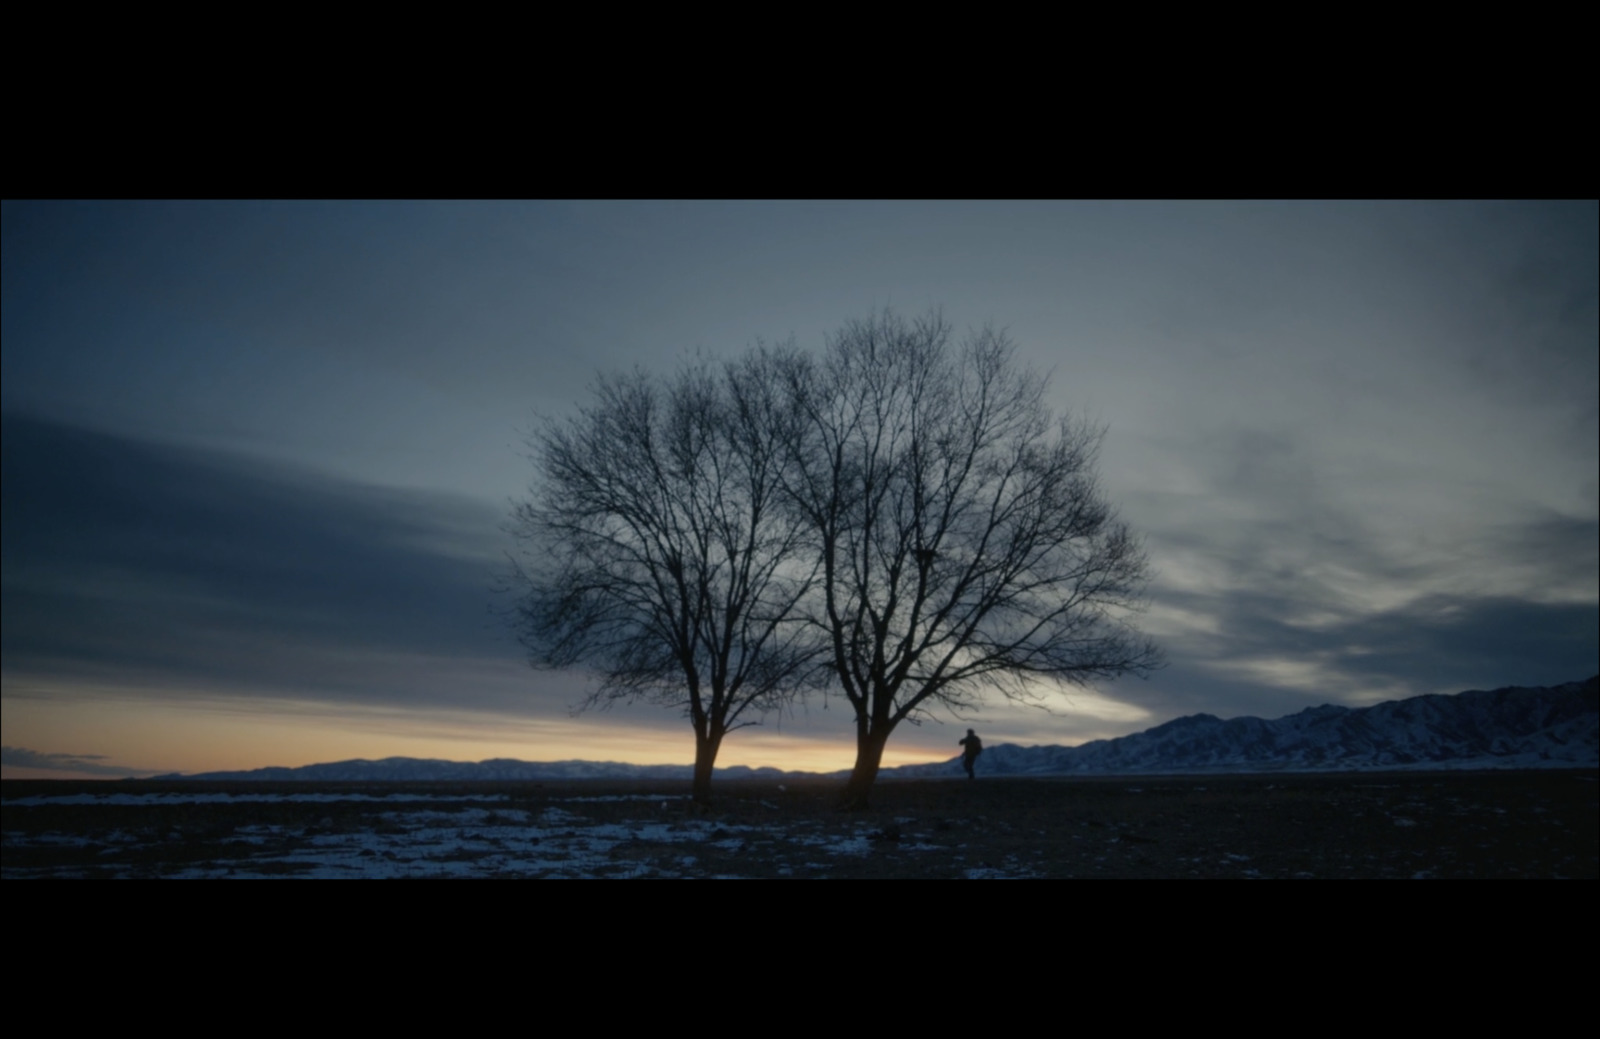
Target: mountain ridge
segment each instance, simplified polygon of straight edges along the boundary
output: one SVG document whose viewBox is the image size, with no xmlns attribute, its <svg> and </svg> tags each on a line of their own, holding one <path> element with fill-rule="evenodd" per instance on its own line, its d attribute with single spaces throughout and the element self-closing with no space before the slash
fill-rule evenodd
<svg viewBox="0 0 1600 1039">
<path fill-rule="evenodd" d="M 977 766 L 981 775 L 1125 774 L 1175 772 L 1343 771 L 1388 769 L 1600 767 L 1600 675 L 1587 680 L 1548 687 L 1511 687 L 1419 696 L 1357 708 L 1324 703 L 1271 721 L 1247 715 L 1226 720 L 1204 713 L 1181 717 L 1128 736 L 1092 741 L 1073 747 L 1000 744 L 986 749 Z M 616 779 L 686 780 L 692 777 L 691 765 L 644 765 L 576 760 L 536 763 L 504 758 L 475 763 L 393 757 L 374 761 L 362 759 L 311 765 L 153 777 L 215 781 L 450 781 Z M 905 779 L 963 775 L 958 755 L 945 761 L 882 769 L 881 779 Z M 769 767 L 717 767 L 717 778 L 731 779 L 819 776 Z M 848 769 L 820 775 L 844 776 Z"/>
</svg>

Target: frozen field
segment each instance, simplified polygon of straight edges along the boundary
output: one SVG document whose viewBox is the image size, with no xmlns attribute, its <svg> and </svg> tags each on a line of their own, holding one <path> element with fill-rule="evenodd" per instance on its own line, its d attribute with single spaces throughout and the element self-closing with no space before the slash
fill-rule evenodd
<svg viewBox="0 0 1600 1039">
<path fill-rule="evenodd" d="M 872 810 L 851 815 L 832 812 L 837 781 L 724 783 L 711 809 L 694 806 L 674 783 L 358 784 L 4 782 L 2 794 L 4 878 L 499 878 L 934 877 L 980 879 L 1069 877 L 1335 878 L 1340 877 L 1596 877 L 1600 856 L 1596 773 L 1579 771 L 1038 779 L 934 780 L 879 784 Z"/>
</svg>

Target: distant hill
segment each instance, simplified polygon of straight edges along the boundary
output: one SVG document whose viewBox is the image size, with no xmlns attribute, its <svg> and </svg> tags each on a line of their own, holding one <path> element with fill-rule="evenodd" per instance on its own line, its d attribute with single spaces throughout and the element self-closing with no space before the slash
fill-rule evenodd
<svg viewBox="0 0 1600 1039">
<path fill-rule="evenodd" d="M 1415 697 L 1356 709 L 1326 704 L 1274 720 L 1246 717 L 1223 720 L 1208 714 L 1189 715 L 1134 735 L 1069 747 L 1002 744 L 986 748 L 977 767 L 982 775 L 1039 775 L 1217 771 L 1346 770 L 1413 768 L 1489 768 L 1600 767 L 1600 678 L 1549 687 L 1519 687 Z M 541 762 L 495 759 L 474 763 L 395 757 L 378 761 L 356 760 L 298 767 L 157 777 L 218 781 L 450 781 L 620 779 L 690 780 L 692 766 L 579 761 Z M 947 761 L 883 769 L 881 779 L 962 776 L 959 755 Z M 716 769 L 718 778 L 782 778 L 809 774 L 736 766 Z"/>
<path fill-rule="evenodd" d="M 552 762 L 529 762 L 513 759 L 492 759 L 476 763 L 402 757 L 391 757 L 375 761 L 362 759 L 297 767 L 272 767 L 243 771 L 231 771 L 151 777 L 158 779 L 189 779 L 213 781 L 307 781 L 330 782 L 363 781 L 511 781 L 605 779 L 690 780 L 694 769 L 689 765 L 644 765 L 576 760 Z M 777 769 L 737 766 L 715 769 L 717 777 L 730 778 L 782 777 L 790 774 Z"/>
</svg>

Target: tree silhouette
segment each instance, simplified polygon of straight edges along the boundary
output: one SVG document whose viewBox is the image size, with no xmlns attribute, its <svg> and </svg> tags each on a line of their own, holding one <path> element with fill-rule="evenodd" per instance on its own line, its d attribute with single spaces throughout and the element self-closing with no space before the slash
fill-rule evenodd
<svg viewBox="0 0 1600 1039">
<path fill-rule="evenodd" d="M 514 567 L 520 595 L 514 617 L 534 666 L 560 668 L 588 665 L 601 681 L 581 707 L 604 707 L 619 701 L 644 701 L 684 709 L 695 731 L 694 798 L 708 799 L 712 770 L 724 737 L 792 698 L 815 672 L 819 645 L 794 608 L 811 587 L 815 566 L 797 551 L 806 530 L 798 514 L 782 506 L 781 468 L 789 462 L 794 435 L 762 353 L 752 353 L 734 364 L 692 364 L 663 385 L 639 373 L 600 379 L 594 403 L 567 421 L 549 421 L 530 439 L 538 476 L 528 498 L 516 506 L 512 527 L 523 547 Z"/>
<path fill-rule="evenodd" d="M 1102 431 L 1068 420 L 1055 421 L 1043 399 L 1045 380 L 1017 364 L 1007 336 L 988 328 L 951 347 L 952 327 L 937 313 L 909 321 L 888 312 L 849 325 L 831 339 L 820 361 L 791 351 L 778 363 L 793 416 L 785 478 L 790 506 L 805 518 L 820 565 L 818 587 L 807 607 L 814 624 L 827 634 L 831 666 L 855 712 L 857 756 L 841 807 L 865 807 L 891 731 L 939 706 L 959 715 L 977 708 L 986 690 L 1029 703 L 1041 701 L 1034 679 L 1077 684 L 1130 672 L 1143 674 L 1160 665 L 1158 650 L 1126 623 L 1125 613 L 1139 606 L 1148 568 L 1141 547 L 1102 497 L 1093 472 Z"/>
</svg>

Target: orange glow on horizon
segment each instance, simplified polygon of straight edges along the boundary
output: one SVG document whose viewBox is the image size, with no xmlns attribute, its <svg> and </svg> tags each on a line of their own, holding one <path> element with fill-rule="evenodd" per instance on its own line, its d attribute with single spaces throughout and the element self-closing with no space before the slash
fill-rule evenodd
<svg viewBox="0 0 1600 1039">
<path fill-rule="evenodd" d="M 139 686 L 113 678 L 105 682 L 26 678 L 7 674 L 0 702 L 6 745 L 41 754 L 92 758 L 95 765 L 140 774 L 244 771 L 266 767 L 294 767 L 347 760 L 404 757 L 474 762 L 500 757 L 531 762 L 578 760 L 640 764 L 690 765 L 694 758 L 693 735 L 684 719 L 643 708 L 593 712 L 575 717 L 562 713 L 543 715 L 326 703 L 267 694 L 234 694 Z M 1096 693 L 1078 690 L 1058 699 L 1052 713 L 998 702 L 977 719 L 897 727 L 884 752 L 882 767 L 952 760 L 960 751 L 956 742 L 967 725 L 974 725 L 989 747 L 1004 743 L 1069 745 L 1139 730 L 1150 724 L 1147 712 Z M 827 773 L 848 770 L 855 761 L 854 727 L 849 709 L 828 711 L 826 703 L 731 733 L 722 745 L 717 765 Z M 17 763 L 3 766 L 4 778 L 119 778 Z"/>
<path fill-rule="evenodd" d="M 40 752 L 97 756 L 98 763 L 145 773 L 191 773 L 309 765 L 343 760 L 406 757 L 472 762 L 501 757 L 536 762 L 572 760 L 684 765 L 693 763 L 695 745 L 687 724 L 663 717 L 657 726 L 595 715 L 530 719 L 460 712 L 364 708 L 289 701 L 236 698 L 154 700 L 130 695 L 98 695 L 80 690 L 55 690 L 52 695 L 8 696 L 0 701 L 6 744 Z M 853 732 L 796 732 L 793 723 L 739 729 L 725 738 L 717 765 L 830 773 L 852 767 L 855 755 Z M 940 760 L 953 756 L 910 741 L 890 740 L 883 766 Z M 4 778 L 103 778 L 84 773 L 6 765 Z"/>
</svg>

